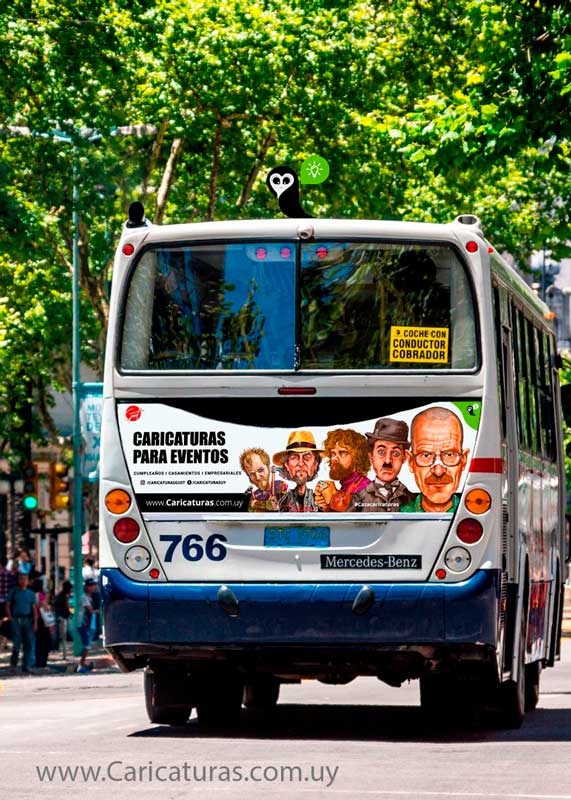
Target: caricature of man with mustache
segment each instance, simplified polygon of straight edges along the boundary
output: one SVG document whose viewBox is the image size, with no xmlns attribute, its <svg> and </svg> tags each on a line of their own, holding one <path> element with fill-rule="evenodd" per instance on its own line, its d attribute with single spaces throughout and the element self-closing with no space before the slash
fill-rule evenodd
<svg viewBox="0 0 571 800">
<path fill-rule="evenodd" d="M 440 407 L 432 407 L 416 415 L 411 424 L 411 449 L 406 453 L 408 465 L 414 476 L 420 491 L 413 501 L 400 507 L 401 512 L 454 512 L 458 506 L 460 496 L 456 494 L 463 471 L 466 465 L 469 449 L 462 449 L 463 437 L 463 429 L 459 418 L 450 410 Z"/>
</svg>

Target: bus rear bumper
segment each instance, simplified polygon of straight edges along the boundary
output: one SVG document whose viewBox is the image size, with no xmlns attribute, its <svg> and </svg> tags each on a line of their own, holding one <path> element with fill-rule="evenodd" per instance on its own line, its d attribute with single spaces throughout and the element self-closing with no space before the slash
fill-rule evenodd
<svg viewBox="0 0 571 800">
<path fill-rule="evenodd" d="M 347 650 L 407 650 L 412 646 L 427 657 L 435 646 L 456 646 L 458 653 L 465 645 L 488 651 L 495 650 L 497 636 L 500 572 L 495 570 L 481 570 L 465 581 L 453 584 L 368 584 L 376 598 L 370 610 L 359 616 L 352 611 L 353 602 L 363 585 L 352 583 L 309 584 L 227 584 L 240 604 L 238 616 L 229 616 L 218 601 L 219 584 L 155 584 L 134 582 L 115 569 L 101 569 L 105 644 L 125 669 L 159 656 L 186 657 L 190 660 L 204 656 L 216 657 L 216 653 L 268 650 L 317 649 L 331 653 Z"/>
</svg>

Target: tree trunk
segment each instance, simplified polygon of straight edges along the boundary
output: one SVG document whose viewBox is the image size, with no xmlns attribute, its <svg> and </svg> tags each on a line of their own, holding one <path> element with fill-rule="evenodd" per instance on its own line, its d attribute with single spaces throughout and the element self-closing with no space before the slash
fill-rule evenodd
<svg viewBox="0 0 571 800">
<path fill-rule="evenodd" d="M 169 118 L 165 117 L 162 121 L 153 145 L 149 161 L 142 184 L 141 197 L 143 204 L 148 190 L 148 185 L 152 175 L 156 167 L 169 123 Z"/>
<path fill-rule="evenodd" d="M 157 200 L 157 206 L 153 222 L 156 224 L 161 224 L 163 218 L 168 197 L 174 181 L 175 172 L 177 163 L 183 149 L 184 139 L 182 137 L 174 139 L 158 193 Z"/>
<path fill-rule="evenodd" d="M 254 184 L 259 172 L 263 165 L 269 148 L 277 142 L 272 129 L 263 140 L 251 170 L 247 177 L 239 198 L 236 204 L 238 208 L 242 209 L 248 201 Z"/>
<path fill-rule="evenodd" d="M 214 217 L 216 201 L 216 187 L 220 161 L 221 141 L 221 127 L 219 123 L 216 129 L 214 141 L 214 147 L 212 165 L 209 186 L 209 203 L 207 216 L 207 220 L 211 221 Z"/>
</svg>

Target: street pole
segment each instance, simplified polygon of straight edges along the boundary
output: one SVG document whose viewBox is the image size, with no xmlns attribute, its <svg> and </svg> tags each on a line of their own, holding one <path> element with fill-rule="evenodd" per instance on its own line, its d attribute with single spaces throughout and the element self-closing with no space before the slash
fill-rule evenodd
<svg viewBox="0 0 571 800">
<path fill-rule="evenodd" d="M 73 505 L 72 509 L 73 525 L 72 541 L 73 547 L 74 580 L 74 651 L 77 657 L 81 652 L 81 644 L 78 631 L 81 598 L 83 593 L 82 568 L 83 501 L 82 492 L 80 408 L 81 388 L 80 361 L 80 305 L 79 282 L 79 195 L 77 161 L 77 149 L 74 144 L 72 173 L 73 193 L 73 261 L 72 294 L 73 316 L 72 366 L 73 412 Z"/>
<path fill-rule="evenodd" d="M 10 487 L 10 539 L 12 559 L 16 559 L 16 502 L 15 481 L 16 479 L 14 475 L 10 475 L 9 479 Z"/>
</svg>

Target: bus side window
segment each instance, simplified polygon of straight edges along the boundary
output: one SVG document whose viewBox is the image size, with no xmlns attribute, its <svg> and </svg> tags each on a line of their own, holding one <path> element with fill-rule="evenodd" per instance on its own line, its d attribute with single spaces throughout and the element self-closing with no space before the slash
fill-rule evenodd
<svg viewBox="0 0 571 800">
<path fill-rule="evenodd" d="M 547 458 L 548 453 L 547 442 L 548 429 L 547 410 L 545 400 L 546 393 L 545 388 L 546 370 L 547 366 L 544 362 L 543 354 L 542 337 L 538 328 L 533 326 L 533 351 L 535 355 L 535 388 L 538 422 L 538 441 L 540 445 L 540 453 L 543 458 Z"/>
<path fill-rule="evenodd" d="M 545 412 L 544 420 L 545 428 L 546 456 L 550 461 L 555 461 L 556 457 L 556 443 L 557 439 L 556 430 L 556 419 L 554 407 L 553 376 L 553 357 L 552 340 L 547 333 L 543 332 L 539 335 L 543 361 L 543 366 L 542 373 L 544 377 L 544 395 L 543 400 Z"/>
<path fill-rule="evenodd" d="M 498 285 L 494 285 L 493 290 L 493 305 L 496 347 L 496 351 L 498 368 L 498 393 L 500 409 L 501 431 L 502 439 L 506 439 L 506 370 L 507 366 L 506 361 L 506 354 L 503 342 L 501 319 L 500 292 Z"/>
<path fill-rule="evenodd" d="M 531 450 L 531 434 L 529 408 L 528 379 L 529 373 L 527 358 L 527 351 L 525 339 L 524 317 L 520 309 L 514 308 L 514 344 L 516 356 L 516 369 L 517 391 L 519 401 L 518 405 L 521 417 L 520 422 L 520 444 L 523 449 Z"/>
<path fill-rule="evenodd" d="M 533 324 L 529 319 L 525 319 L 525 335 L 527 348 L 528 370 L 528 389 L 530 420 L 531 446 L 532 453 L 537 456 L 541 456 L 540 420 L 539 419 L 539 406 L 537 394 L 537 385 L 538 381 L 536 365 L 534 334 L 534 328 Z"/>
</svg>

